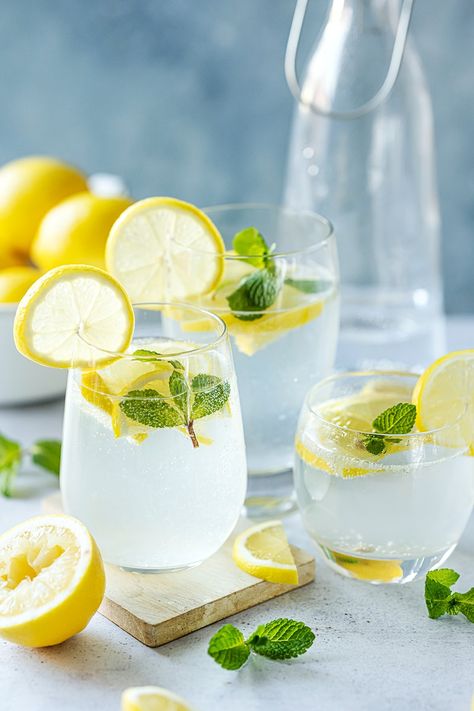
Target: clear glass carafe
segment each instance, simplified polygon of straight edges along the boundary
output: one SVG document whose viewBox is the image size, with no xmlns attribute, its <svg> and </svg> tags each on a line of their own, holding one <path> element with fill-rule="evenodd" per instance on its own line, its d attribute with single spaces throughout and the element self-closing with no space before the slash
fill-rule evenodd
<svg viewBox="0 0 474 711">
<path fill-rule="evenodd" d="M 328 215 L 337 229 L 341 272 L 342 305 L 338 365 L 346 367 L 413 367 L 432 361 L 444 350 L 444 328 L 440 266 L 440 227 L 436 185 L 431 105 L 419 59 L 407 35 L 413 0 L 332 0 L 324 27 L 313 49 L 300 86 L 295 71 L 296 52 L 308 0 L 298 0 L 287 49 L 286 70 L 290 87 L 298 99 L 291 137 L 284 202 L 294 207 L 311 209 Z"/>
</svg>

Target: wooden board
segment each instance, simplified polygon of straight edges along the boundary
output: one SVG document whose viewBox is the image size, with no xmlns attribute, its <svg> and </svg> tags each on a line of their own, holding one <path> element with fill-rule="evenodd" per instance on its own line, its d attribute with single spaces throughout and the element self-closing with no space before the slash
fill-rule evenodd
<svg viewBox="0 0 474 711">
<path fill-rule="evenodd" d="M 217 553 L 198 567 L 179 572 L 161 574 L 157 575 L 128 573 L 115 566 L 106 565 L 107 588 L 105 597 L 99 610 L 104 616 L 146 645 L 156 647 L 239 612 L 312 582 L 315 576 L 315 558 L 301 549 L 291 546 L 298 567 L 299 577 L 299 586 L 275 584 L 260 580 L 242 571 L 232 562 L 231 553 L 235 532 Z M 47 512 L 61 512 L 60 494 L 54 494 L 43 501 L 43 509 Z M 252 523 L 242 518 L 236 530 L 241 530 Z"/>
</svg>

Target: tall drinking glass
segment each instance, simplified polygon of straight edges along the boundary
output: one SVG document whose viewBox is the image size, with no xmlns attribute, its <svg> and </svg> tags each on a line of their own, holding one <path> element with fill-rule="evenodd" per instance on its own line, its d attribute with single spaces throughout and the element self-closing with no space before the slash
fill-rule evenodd
<svg viewBox="0 0 474 711">
<path fill-rule="evenodd" d="M 132 344 L 127 353 L 111 354 L 109 365 L 88 371 L 70 370 L 66 399 L 61 470 L 61 488 L 65 510 L 81 519 L 91 529 L 106 561 L 134 571 L 157 572 L 184 568 L 198 564 L 218 550 L 234 528 L 243 504 L 246 487 L 246 459 L 238 392 L 226 326 L 219 317 L 195 307 L 164 304 L 143 304 L 135 307 L 135 330 Z M 192 325 L 198 323 L 201 327 L 197 332 Z"/>
<path fill-rule="evenodd" d="M 293 437 L 298 415 L 308 382 L 314 383 L 329 373 L 334 361 L 338 328 L 338 270 L 335 239 L 331 224 L 316 213 L 269 205 L 243 204 L 212 207 L 203 209 L 221 232 L 226 248 L 225 255 L 207 254 L 189 247 L 189 270 L 204 270 L 210 259 L 222 260 L 217 270 L 223 274 L 220 282 L 212 293 L 199 297 L 198 303 L 221 317 L 225 322 L 231 337 L 241 397 L 250 480 L 246 506 L 248 515 L 262 516 L 285 512 L 293 508 L 291 471 L 293 456 Z M 242 235 L 236 250 L 236 234 Z M 261 257 L 264 243 L 268 253 Z"/>
</svg>

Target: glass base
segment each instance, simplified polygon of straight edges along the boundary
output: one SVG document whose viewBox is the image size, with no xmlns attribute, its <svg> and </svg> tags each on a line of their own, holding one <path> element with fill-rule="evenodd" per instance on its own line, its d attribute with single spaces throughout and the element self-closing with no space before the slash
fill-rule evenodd
<svg viewBox="0 0 474 711">
<path fill-rule="evenodd" d="M 330 549 L 320 544 L 317 544 L 328 566 L 343 576 L 375 584 L 402 584 L 410 582 L 424 576 L 428 571 L 441 566 L 454 550 L 455 546 L 430 556 L 423 556 L 410 559 L 372 559 Z"/>
<path fill-rule="evenodd" d="M 293 487 L 293 477 L 291 469 L 277 474 L 261 474 L 255 475 L 249 474 L 248 482 L 247 495 L 244 504 L 244 515 L 249 518 L 262 519 L 270 519 L 287 515 L 296 509 L 296 500 Z"/>
<path fill-rule="evenodd" d="M 128 573 L 143 574 L 150 575 L 172 573 L 176 573 L 190 569 L 199 566 L 203 561 L 201 560 L 187 565 L 172 567 L 159 568 L 149 567 L 138 567 L 128 566 L 112 563 L 113 565 L 117 565 L 120 569 Z"/>
</svg>

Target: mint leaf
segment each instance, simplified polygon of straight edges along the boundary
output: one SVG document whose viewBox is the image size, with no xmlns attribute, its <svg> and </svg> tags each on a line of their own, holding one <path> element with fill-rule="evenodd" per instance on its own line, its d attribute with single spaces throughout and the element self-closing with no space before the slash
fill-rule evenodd
<svg viewBox="0 0 474 711">
<path fill-rule="evenodd" d="M 458 593 L 456 591 L 453 595 L 454 600 L 456 604 L 457 611 L 465 615 L 465 616 L 469 621 L 474 623 L 474 587 L 465 593 Z"/>
<path fill-rule="evenodd" d="M 152 389 L 144 389 L 142 390 L 133 390 L 127 393 L 126 397 L 120 402 L 120 407 L 126 416 L 139 423 L 153 428 L 160 428 L 180 426 L 185 424 L 185 419 L 182 413 L 176 408 L 169 404 L 157 394 L 157 391 Z"/>
<path fill-rule="evenodd" d="M 31 449 L 31 457 L 33 462 L 44 469 L 58 476 L 60 472 L 61 446 L 61 442 L 58 440 L 38 440 L 33 445 Z"/>
<path fill-rule="evenodd" d="M 451 569 L 439 569 L 427 573 L 425 580 L 425 599 L 428 611 L 429 617 L 435 619 L 445 614 L 455 615 L 460 613 L 464 615 L 470 622 L 474 622 L 474 587 L 465 593 L 451 592 L 451 586 L 457 582 L 460 576 L 457 572 Z"/>
<path fill-rule="evenodd" d="M 373 427 L 377 432 L 385 434 L 406 434 L 412 431 L 416 418 L 416 406 L 410 403 L 399 403 L 382 412 L 373 422 Z"/>
<path fill-rule="evenodd" d="M 254 320 L 261 317 L 264 314 L 255 314 L 251 312 L 263 311 L 270 307 L 275 301 L 282 287 L 282 280 L 279 269 L 273 266 L 257 270 L 243 279 L 238 287 L 233 293 L 226 297 L 230 307 L 236 317 L 242 320 Z"/>
<path fill-rule="evenodd" d="M 191 414 L 191 420 L 198 419 L 212 414 L 222 409 L 229 398 L 230 394 L 230 386 L 228 382 L 222 380 L 217 376 L 206 374 L 198 374 L 192 378 L 191 385 L 192 390 L 195 394 Z"/>
<path fill-rule="evenodd" d="M 6 497 L 10 497 L 12 484 L 14 479 L 18 472 L 22 456 L 22 448 L 18 442 L 11 440 L 0 434 L 0 492 Z"/>
<path fill-rule="evenodd" d="M 265 266 L 265 258 L 269 251 L 265 240 L 261 233 L 254 227 L 248 227 L 235 235 L 233 239 L 233 248 L 235 252 L 246 259 L 241 260 L 258 267 Z"/>
<path fill-rule="evenodd" d="M 188 419 L 189 409 L 189 387 L 187 379 L 181 371 L 174 370 L 169 379 L 169 387 L 171 395 L 173 396 L 176 404 L 182 412 L 186 421 Z"/>
<path fill-rule="evenodd" d="M 317 293 L 324 290 L 329 284 L 320 280 L 312 279 L 298 279 L 286 278 L 284 283 L 287 285 L 296 289 L 303 293 L 310 294 Z"/>
<path fill-rule="evenodd" d="M 384 438 L 379 435 L 373 435 L 368 434 L 363 442 L 365 447 L 370 453 L 374 455 L 378 455 L 384 452 L 386 448 Z"/>
<path fill-rule="evenodd" d="M 435 619 L 448 612 L 448 606 L 451 595 L 450 583 L 447 585 L 439 581 L 433 574 L 441 571 L 431 571 L 427 573 L 425 580 L 425 600 L 428 612 L 430 618 Z"/>
<path fill-rule="evenodd" d="M 225 669 L 230 670 L 236 670 L 243 666 L 250 654 L 250 649 L 241 631 L 230 624 L 226 624 L 210 639 L 208 649 L 208 654 L 219 664 Z"/>
<path fill-rule="evenodd" d="M 313 643 L 315 638 L 313 631 L 302 622 L 289 619 L 281 618 L 259 626 L 255 632 L 248 638 L 248 643 L 253 651 L 258 654 L 273 659 L 287 659 L 299 656 L 307 651 Z"/>
<path fill-rule="evenodd" d="M 167 359 L 163 361 L 164 355 L 158 352 L 150 350 L 144 349 L 137 349 L 132 355 L 138 357 L 134 359 L 142 362 L 167 362 L 171 365 L 177 370 L 184 371 L 184 367 L 180 361 L 176 360 L 171 360 Z"/>
</svg>

